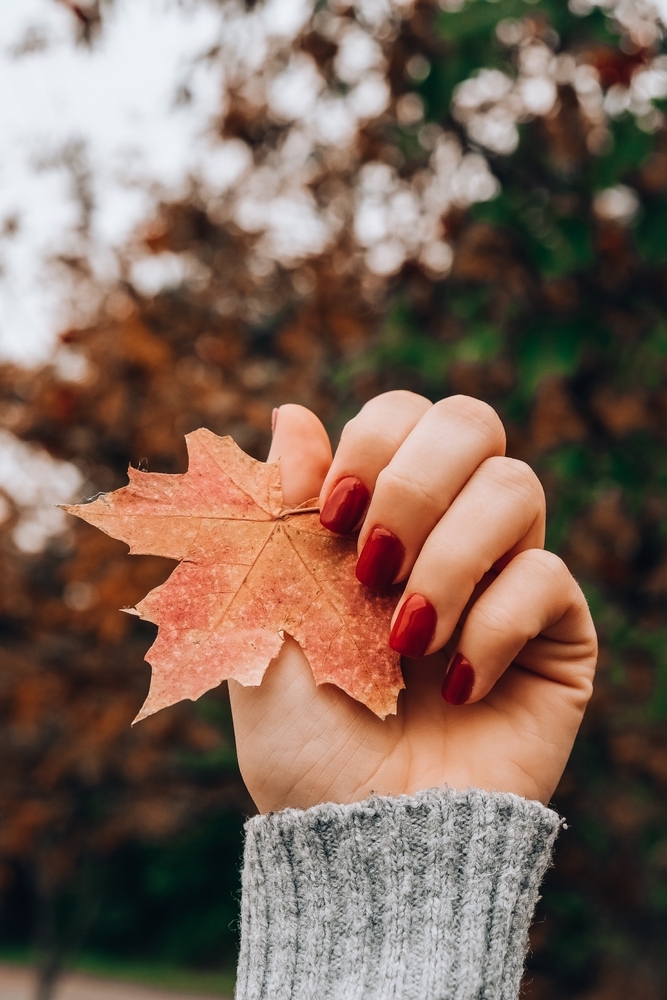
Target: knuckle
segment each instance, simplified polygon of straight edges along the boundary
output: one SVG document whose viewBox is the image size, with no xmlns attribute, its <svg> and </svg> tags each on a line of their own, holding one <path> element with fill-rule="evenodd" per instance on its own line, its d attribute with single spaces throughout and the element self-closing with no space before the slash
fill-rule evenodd
<svg viewBox="0 0 667 1000">
<path fill-rule="evenodd" d="M 432 404 L 426 397 L 408 390 L 400 389 L 388 391 L 377 396 L 365 404 L 364 408 L 373 406 L 377 404 L 395 406 L 407 406 L 411 408 L 417 407 L 421 409 L 430 408 Z"/>
<path fill-rule="evenodd" d="M 526 550 L 518 554 L 513 561 L 527 568 L 530 572 L 539 574 L 556 591 L 562 593 L 570 609 L 577 609 L 579 625 L 586 646 L 593 652 L 597 652 L 597 635 L 586 597 L 565 563 L 558 555 L 545 549 L 534 548 Z"/>
<path fill-rule="evenodd" d="M 385 448 L 389 445 L 394 451 L 404 438 L 406 425 L 408 429 L 433 405 L 426 398 L 407 390 L 395 390 L 379 395 L 368 401 L 356 415 L 344 425 L 339 439 L 347 445 L 379 446 Z"/>
<path fill-rule="evenodd" d="M 518 554 L 513 561 L 519 564 L 526 564 L 533 570 L 552 578 L 554 583 L 560 586 L 571 583 L 579 590 L 567 567 L 562 559 L 556 554 L 545 549 L 533 548 L 524 551 Z"/>
<path fill-rule="evenodd" d="M 340 442 L 347 442 L 349 439 L 354 437 L 357 425 L 355 422 L 358 418 L 355 416 L 343 426 L 340 436 Z"/>
<path fill-rule="evenodd" d="M 399 494 L 415 497 L 423 505 L 425 501 L 429 506 L 439 510 L 442 504 L 442 499 L 437 496 L 427 484 L 416 477 L 413 469 L 410 475 L 403 473 L 400 469 L 387 466 L 378 475 L 376 486 L 376 492 L 387 499 Z"/>
<path fill-rule="evenodd" d="M 389 436 L 386 430 L 379 424 L 375 424 L 370 421 L 360 421 L 358 415 L 344 426 L 340 438 L 340 444 L 344 443 L 346 447 L 356 448 L 363 445 L 372 449 L 386 446 Z"/>
<path fill-rule="evenodd" d="M 586 598 L 581 588 L 572 575 L 564 560 L 556 554 L 546 549 L 532 548 L 517 554 L 512 561 L 520 566 L 546 577 L 553 586 L 559 588 L 567 594 L 570 606 L 579 608 L 585 617 L 587 634 L 592 638 L 593 642 L 597 647 L 597 636 Z"/>
<path fill-rule="evenodd" d="M 363 423 L 369 420 L 379 419 L 386 419 L 387 414 L 396 415 L 404 415 L 411 418 L 420 417 L 432 406 L 431 402 L 425 397 L 411 391 L 399 389 L 386 392 L 374 397 L 365 404 L 353 420 Z"/>
<path fill-rule="evenodd" d="M 499 604 L 488 601 L 477 602 L 470 614 L 470 619 L 476 628 L 480 628 L 491 635 L 500 638 L 512 634 L 516 629 L 515 616 L 506 608 Z"/>
<path fill-rule="evenodd" d="M 526 498 L 533 503 L 537 502 L 541 508 L 546 508 L 546 501 L 543 487 L 538 477 L 532 468 L 523 461 L 504 456 L 494 456 L 485 460 L 480 467 L 480 471 L 491 476 L 497 485 Z"/>
<path fill-rule="evenodd" d="M 480 431 L 488 440 L 491 445 L 504 451 L 506 438 L 504 426 L 496 411 L 486 402 L 474 397 L 461 394 L 447 397 L 434 404 L 434 409 L 449 415 L 453 413 L 459 418 Z"/>
</svg>

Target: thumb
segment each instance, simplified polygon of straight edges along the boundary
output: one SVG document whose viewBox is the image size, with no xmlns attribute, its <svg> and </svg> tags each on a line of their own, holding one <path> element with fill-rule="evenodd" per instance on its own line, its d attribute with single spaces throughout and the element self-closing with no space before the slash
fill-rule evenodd
<svg viewBox="0 0 667 1000">
<path fill-rule="evenodd" d="M 313 412 L 298 404 L 286 404 L 274 411 L 273 438 L 267 461 L 272 462 L 279 461 L 283 497 L 286 505 L 293 507 L 319 495 L 324 479 L 332 461 L 332 452 L 327 432 L 319 419 Z"/>
</svg>

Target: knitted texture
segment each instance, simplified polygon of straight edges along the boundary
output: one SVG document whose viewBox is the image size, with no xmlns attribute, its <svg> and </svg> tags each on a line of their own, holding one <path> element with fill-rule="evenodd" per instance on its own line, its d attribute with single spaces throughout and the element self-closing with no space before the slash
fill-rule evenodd
<svg viewBox="0 0 667 1000">
<path fill-rule="evenodd" d="M 304 811 L 290 809 L 251 819 L 246 826 L 242 908 L 242 933 L 236 1000 L 514 1000 L 518 996 L 529 926 L 561 820 L 541 804 L 512 795 L 470 789 L 460 792 L 445 788 L 395 798 L 374 796 L 353 805 L 323 804 Z"/>
</svg>

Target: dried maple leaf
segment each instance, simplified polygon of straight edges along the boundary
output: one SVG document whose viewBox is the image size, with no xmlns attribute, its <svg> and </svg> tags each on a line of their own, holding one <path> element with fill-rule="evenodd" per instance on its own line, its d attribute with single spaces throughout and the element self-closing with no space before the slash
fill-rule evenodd
<svg viewBox="0 0 667 1000">
<path fill-rule="evenodd" d="M 381 717 L 396 711 L 398 691 L 404 686 L 398 656 L 388 646 L 388 629 L 396 597 L 373 595 L 355 578 L 356 540 L 338 537 L 322 527 L 316 512 L 284 511 L 278 465 L 260 463 L 241 451 L 232 439 L 200 429 L 186 436 L 189 459 L 188 471 L 181 475 L 152 474 L 129 468 L 129 485 L 92 502 L 63 508 L 129 545 L 131 553 L 160 555 L 181 561 L 169 578 L 137 605 L 136 613 L 159 626 L 156 640 L 146 656 L 153 669 L 150 691 L 136 721 L 185 698 L 195 699 L 230 676 L 245 685 L 259 685 L 271 660 L 278 655 L 286 632 L 299 642 L 310 663 L 317 684 L 333 683 Z"/>
</svg>

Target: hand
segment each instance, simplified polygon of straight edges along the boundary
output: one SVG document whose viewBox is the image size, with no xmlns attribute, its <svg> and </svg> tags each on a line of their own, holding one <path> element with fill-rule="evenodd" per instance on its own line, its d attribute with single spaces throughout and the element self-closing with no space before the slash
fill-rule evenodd
<svg viewBox="0 0 667 1000">
<path fill-rule="evenodd" d="M 391 646 L 402 653 L 406 688 L 399 697 L 398 713 L 382 721 L 333 685 L 316 686 L 301 647 L 289 637 L 259 688 L 229 683 L 239 762 L 243 778 L 260 811 L 310 807 L 325 800 L 349 804 L 373 793 L 395 795 L 443 785 L 509 792 L 548 803 L 563 771 L 591 693 L 597 653 L 596 635 L 585 598 L 561 559 L 544 550 L 545 500 L 538 478 L 526 464 L 504 457 L 505 434 L 496 412 L 484 402 L 460 395 L 436 402 L 400 390 L 373 398 L 345 428 L 333 462 L 328 436 L 316 416 L 301 406 L 285 405 L 278 412 L 269 460 L 279 460 L 285 502 L 293 507 L 320 493 L 321 522 L 342 534 L 360 528 L 357 576 L 370 587 L 408 581 L 392 621 Z"/>
</svg>

